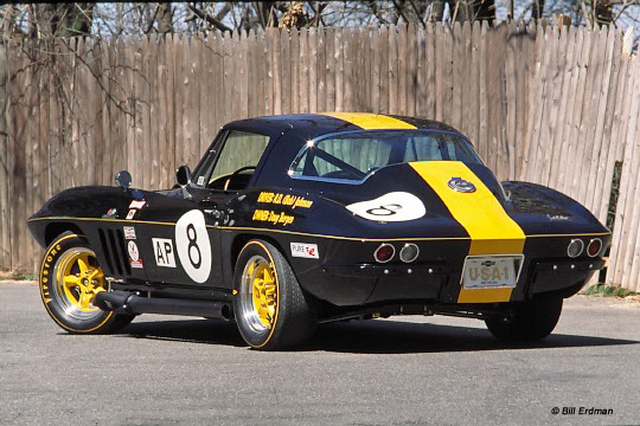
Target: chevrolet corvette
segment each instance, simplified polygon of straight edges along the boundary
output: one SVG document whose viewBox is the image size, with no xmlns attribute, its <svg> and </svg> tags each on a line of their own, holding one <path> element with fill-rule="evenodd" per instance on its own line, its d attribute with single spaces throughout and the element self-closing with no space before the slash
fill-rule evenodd
<svg viewBox="0 0 640 426">
<path fill-rule="evenodd" d="M 262 117 L 234 121 L 224 126 L 193 171 L 185 165 L 177 169 L 175 188 L 157 191 L 131 188 L 131 175 L 125 170 L 116 175 L 116 186 L 85 186 L 60 191 L 28 220 L 29 231 L 45 249 L 39 273 L 40 293 L 48 314 L 62 328 L 73 333 L 115 332 L 141 313 L 186 315 L 235 321 L 242 337 L 250 347 L 268 350 L 298 347 L 311 336 L 318 323 L 406 315 L 453 315 L 483 320 L 492 334 L 501 341 L 536 341 L 551 334 L 560 316 L 564 299 L 577 293 L 603 264 L 603 255 L 610 241 L 610 232 L 583 205 L 552 189 L 531 183 L 499 180 L 477 155 L 469 139 L 444 123 L 422 119 L 366 113 L 326 113 Z"/>
</svg>

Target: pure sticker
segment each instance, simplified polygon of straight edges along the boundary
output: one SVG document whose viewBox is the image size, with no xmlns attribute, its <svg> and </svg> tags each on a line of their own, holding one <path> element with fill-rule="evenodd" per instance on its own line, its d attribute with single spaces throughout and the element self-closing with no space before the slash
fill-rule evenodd
<svg viewBox="0 0 640 426">
<path fill-rule="evenodd" d="M 138 210 L 133 209 L 129 210 L 126 216 L 126 219 L 129 220 L 133 219 L 137 211 Z"/>
<path fill-rule="evenodd" d="M 291 242 L 290 244 L 292 257 L 308 258 L 313 259 L 319 259 L 319 254 L 317 244 L 312 244 Z"/>
<path fill-rule="evenodd" d="M 157 238 L 152 238 L 152 242 L 156 264 L 160 267 L 176 268 L 175 253 L 173 243 L 171 239 Z"/>
<path fill-rule="evenodd" d="M 125 240 L 135 240 L 136 238 L 136 234 L 135 229 L 134 227 L 124 226 L 123 228 Z"/>
</svg>

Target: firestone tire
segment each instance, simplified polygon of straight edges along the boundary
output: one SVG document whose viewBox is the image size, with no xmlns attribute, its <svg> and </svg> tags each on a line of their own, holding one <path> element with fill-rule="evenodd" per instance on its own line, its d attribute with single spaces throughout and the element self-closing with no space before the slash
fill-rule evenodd
<svg viewBox="0 0 640 426">
<path fill-rule="evenodd" d="M 63 329 L 72 333 L 103 333 L 116 331 L 131 322 L 133 316 L 125 314 L 115 314 L 110 311 L 104 311 L 92 305 L 96 294 L 106 290 L 103 271 L 97 261 L 95 253 L 82 235 L 66 232 L 55 239 L 48 247 L 42 261 L 39 277 L 39 285 L 42 300 L 49 315 Z"/>
<path fill-rule="evenodd" d="M 515 342 L 532 342 L 540 340 L 548 336 L 553 330 L 557 324 L 562 311 L 563 299 L 559 298 L 533 300 L 523 303 L 515 309 L 514 314 L 510 317 L 492 317 L 484 320 L 490 332 L 499 340 L 510 343 Z"/>
<path fill-rule="evenodd" d="M 234 279 L 234 311 L 238 328 L 244 340 L 255 349 L 268 350 L 279 350 L 298 347 L 312 335 L 316 324 L 316 320 L 293 272 L 285 257 L 270 243 L 259 240 L 252 240 L 247 243 L 241 251 L 236 264 Z"/>
</svg>

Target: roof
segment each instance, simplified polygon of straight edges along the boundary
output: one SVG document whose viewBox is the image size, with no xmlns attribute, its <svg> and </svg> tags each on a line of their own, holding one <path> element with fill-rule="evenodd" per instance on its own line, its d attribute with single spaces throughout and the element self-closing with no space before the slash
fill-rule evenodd
<svg viewBox="0 0 640 426">
<path fill-rule="evenodd" d="M 426 129 L 450 131 L 459 133 L 456 129 L 446 124 L 436 121 L 421 118 L 358 112 L 334 112 L 326 113 L 282 115 L 261 117 L 238 120 L 228 124 L 223 128 L 236 128 L 249 129 L 270 134 L 282 133 L 286 131 L 293 130 L 307 139 L 313 139 L 323 135 L 342 131 L 365 130 L 398 129 Z"/>
</svg>

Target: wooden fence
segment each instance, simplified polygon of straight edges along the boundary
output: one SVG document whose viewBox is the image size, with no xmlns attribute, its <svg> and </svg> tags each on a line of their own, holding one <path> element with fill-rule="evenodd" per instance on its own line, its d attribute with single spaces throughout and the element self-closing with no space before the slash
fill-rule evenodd
<svg viewBox="0 0 640 426">
<path fill-rule="evenodd" d="M 132 172 L 135 186 L 154 189 L 170 187 L 175 166 L 185 163 L 193 166 L 221 126 L 230 120 L 259 115 L 323 111 L 365 111 L 413 115 L 444 120 L 473 139 L 482 158 L 503 179 L 527 180 L 555 187 L 585 204 L 603 223 L 615 208 L 614 235 L 606 281 L 638 290 L 640 243 L 640 214 L 633 201 L 640 198 L 640 136 L 638 132 L 640 108 L 640 66 L 637 58 L 622 54 L 622 35 L 613 28 L 598 29 L 512 26 L 503 24 L 494 28 L 478 25 L 307 30 L 299 33 L 276 29 L 234 36 L 181 37 L 176 35 L 112 40 L 81 39 L 11 42 L 0 45 L 0 106 L 5 113 L 0 122 L 0 268 L 31 272 L 36 270 L 41 251 L 27 234 L 25 220 L 50 196 L 73 185 L 111 184 L 115 172 L 126 168 Z M 612 181 L 618 197 L 617 206 L 611 205 Z"/>
</svg>

